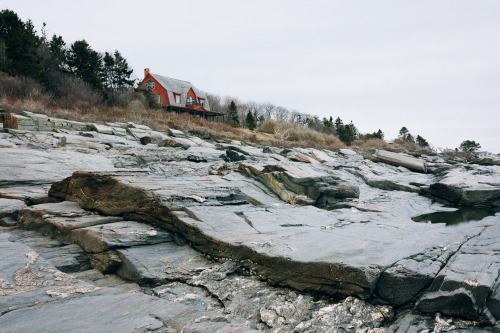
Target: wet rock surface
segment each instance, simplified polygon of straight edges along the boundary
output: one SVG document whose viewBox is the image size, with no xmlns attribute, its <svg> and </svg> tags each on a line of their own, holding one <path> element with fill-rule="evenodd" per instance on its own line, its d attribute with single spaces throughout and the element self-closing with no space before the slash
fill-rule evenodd
<svg viewBox="0 0 500 333">
<path fill-rule="evenodd" d="M 499 214 L 449 227 L 444 223 L 415 223 L 410 217 L 436 212 L 454 210 L 453 206 L 500 207 L 500 166 L 450 163 L 438 156 L 417 158 L 381 151 L 360 155 L 350 149 L 336 152 L 307 149 L 280 150 L 234 142 L 211 143 L 175 130 L 160 133 L 133 123 L 84 124 L 27 113 L 4 118 L 0 152 L 0 247 L 4 258 L 0 263 L 0 326 L 5 332 L 28 331 L 66 332 L 89 326 L 90 331 L 227 332 L 492 332 L 500 330 Z"/>
</svg>

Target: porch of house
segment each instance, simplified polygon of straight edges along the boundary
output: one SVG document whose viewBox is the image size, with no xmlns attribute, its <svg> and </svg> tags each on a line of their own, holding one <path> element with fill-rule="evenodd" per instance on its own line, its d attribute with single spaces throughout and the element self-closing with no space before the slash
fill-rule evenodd
<svg viewBox="0 0 500 333">
<path fill-rule="evenodd" d="M 163 109 L 177 114 L 188 113 L 194 116 L 208 120 L 208 121 L 223 122 L 225 121 L 225 114 L 221 113 L 214 112 L 208 111 L 199 111 L 191 109 L 178 107 L 167 106 L 163 106 Z"/>
</svg>

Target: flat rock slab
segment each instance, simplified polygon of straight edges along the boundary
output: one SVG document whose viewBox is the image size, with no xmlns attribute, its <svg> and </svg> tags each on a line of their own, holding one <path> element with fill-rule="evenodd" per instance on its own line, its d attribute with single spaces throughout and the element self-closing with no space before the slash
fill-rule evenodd
<svg viewBox="0 0 500 333">
<path fill-rule="evenodd" d="M 0 198 L 0 217 L 16 215 L 19 210 L 21 210 L 27 206 L 24 202 L 24 201 L 13 199 L 8 199 Z"/>
<path fill-rule="evenodd" d="M 0 150 L 0 158 L 2 161 L 0 164 L 0 187 L 15 187 L 30 185 L 41 185 L 50 184 L 70 176 L 73 172 L 78 170 L 109 171 L 116 170 L 110 160 L 103 156 L 86 154 L 70 151 L 53 150 L 51 151 L 41 151 L 29 149 L 11 149 L 7 148 Z"/>
<path fill-rule="evenodd" d="M 90 332 L 149 332 L 153 331 L 172 332 L 186 331 L 197 332 L 255 332 L 254 330 L 224 322 L 222 316 L 216 313 L 196 311 L 196 308 L 154 297 L 136 293 L 119 293 L 112 289 L 104 288 L 97 292 L 85 294 L 79 297 L 34 306 L 10 312 L 0 317 L 0 323 L 3 332 L 35 331 L 40 332 L 64 332 L 77 331 L 83 328 Z"/>
<path fill-rule="evenodd" d="M 169 281 L 186 281 L 203 270 L 213 266 L 202 254 L 185 245 L 181 246 L 173 242 L 168 242 L 152 246 L 140 246 L 124 249 L 116 250 L 122 262 L 122 264 L 117 273 L 124 278 L 143 284 L 160 284 Z"/>
<path fill-rule="evenodd" d="M 263 209 L 246 207 L 213 207 L 209 209 L 202 207 L 192 207 L 188 209 L 190 218 L 181 216 L 182 221 L 196 227 L 207 239 L 214 238 L 238 252 L 237 257 L 261 264 L 256 269 L 263 271 L 265 276 L 279 282 L 288 284 L 298 289 L 306 289 L 334 293 L 355 294 L 362 297 L 367 297 L 375 291 L 376 284 L 381 273 L 394 264 L 408 257 L 426 253 L 435 248 L 439 250 L 428 260 L 435 261 L 449 249 L 439 248 L 439 244 L 461 244 L 467 240 L 467 235 L 473 231 L 466 228 L 452 230 L 439 225 L 433 226 L 394 220 L 389 215 L 358 212 L 353 214 L 348 210 L 341 214 L 326 211 L 311 207 L 280 207 Z M 197 246 L 203 251 L 210 251 L 203 243 Z M 219 245 L 217 249 L 223 249 L 224 245 Z"/>
<path fill-rule="evenodd" d="M 70 237 L 75 239 L 76 243 L 82 246 L 85 251 L 91 253 L 97 253 L 113 249 L 142 245 L 158 244 L 159 243 L 172 241 L 171 235 L 166 232 L 160 231 L 153 227 L 141 223 L 130 221 L 122 221 L 120 222 L 108 223 L 103 225 L 99 225 L 78 229 L 72 231 Z"/>
<path fill-rule="evenodd" d="M 46 217 L 53 216 L 74 217 L 78 217 L 87 215 L 91 215 L 92 213 L 81 208 L 79 204 L 75 202 L 67 201 L 62 202 L 41 204 L 32 206 L 25 208 L 29 211 L 34 211 L 42 213 Z"/>
<path fill-rule="evenodd" d="M 317 150 L 313 150 L 311 153 L 312 157 L 321 163 L 330 162 L 335 162 L 335 158 L 332 157 L 323 151 Z"/>
<path fill-rule="evenodd" d="M 0 188 L 0 197 L 14 199 L 22 200 L 31 204 L 38 204 L 47 202 L 48 198 L 48 192 L 50 188 L 50 185 L 41 185 L 37 186 L 28 186 L 8 187 Z"/>
<path fill-rule="evenodd" d="M 100 225 L 122 221 L 124 219 L 120 217 L 109 216 L 89 215 L 88 216 L 66 217 L 52 217 L 46 220 L 47 222 L 53 225 L 62 232 L 68 232 L 72 230 L 90 227 Z"/>
<path fill-rule="evenodd" d="M 443 200 L 451 204 L 456 205 L 483 207 L 500 207 L 500 166 L 476 166 L 474 169 L 459 167 L 453 169 L 446 173 L 443 178 L 427 187 L 422 188 L 424 194 Z"/>
<path fill-rule="evenodd" d="M 310 206 L 302 207 L 282 204 L 277 206 L 259 207 L 246 203 L 219 205 L 187 205 L 182 210 L 170 211 L 170 203 L 178 185 L 175 180 L 152 177 L 117 177 L 122 181 L 112 180 L 107 176 L 88 173 L 75 173 L 72 178 L 53 187 L 66 186 L 66 195 L 87 208 L 120 214 L 118 204 L 123 192 L 135 200 L 121 210 L 135 213 L 141 218 L 181 234 L 192 243 L 195 248 L 210 255 L 238 260 L 277 284 L 290 286 L 296 289 L 330 294 L 355 295 L 364 298 L 379 297 L 391 304 L 400 305 L 419 297 L 447 268 L 456 252 L 481 234 L 487 234 L 492 225 L 500 225 L 500 218 L 495 216 L 486 224 L 482 221 L 474 222 L 448 227 L 444 224 L 426 224 L 413 222 L 408 215 L 409 205 L 394 208 L 394 201 L 386 212 L 373 212 L 350 209 L 328 211 Z M 476 253 L 478 259 L 491 266 L 491 277 L 487 288 L 491 293 L 495 287 L 492 283 L 500 268 L 495 256 L 486 256 Z M 430 207 L 430 201 L 416 194 L 399 191 L 401 203 L 412 201 L 412 207 L 426 204 Z M 486 311 L 486 302 L 473 300 L 473 305 Z M 474 280 L 476 267 L 469 272 L 465 272 L 463 276 Z M 96 183 L 101 184 L 98 191 L 93 190 Z M 484 247 L 494 251 L 491 244 Z M 413 288 L 407 288 L 409 282 Z"/>
<path fill-rule="evenodd" d="M 185 133 L 179 130 L 169 128 L 168 130 L 168 134 L 171 136 L 179 138 L 185 138 Z"/>
<path fill-rule="evenodd" d="M 45 237 L 34 231 L 28 231 L 16 228 L 10 228 L 8 231 L 10 235 L 8 239 L 11 241 L 21 243 L 27 245 L 34 250 L 44 259 L 46 260 L 59 270 L 66 273 L 78 272 L 78 271 L 90 269 L 90 263 L 87 256 L 80 246 L 75 244 L 67 245 L 61 243 L 55 240 Z"/>
</svg>

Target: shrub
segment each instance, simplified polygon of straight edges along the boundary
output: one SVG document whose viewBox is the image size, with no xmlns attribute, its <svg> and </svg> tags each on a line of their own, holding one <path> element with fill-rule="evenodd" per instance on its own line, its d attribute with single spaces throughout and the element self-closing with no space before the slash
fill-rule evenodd
<svg viewBox="0 0 500 333">
<path fill-rule="evenodd" d="M 15 77 L 0 73 L 0 95 L 6 98 L 26 98 L 34 100 L 50 100 L 50 95 L 46 93 L 44 87 L 31 78 L 20 76 Z"/>
<path fill-rule="evenodd" d="M 261 132 L 269 134 L 274 134 L 275 121 L 273 120 L 265 120 L 256 130 L 257 132 Z"/>
</svg>

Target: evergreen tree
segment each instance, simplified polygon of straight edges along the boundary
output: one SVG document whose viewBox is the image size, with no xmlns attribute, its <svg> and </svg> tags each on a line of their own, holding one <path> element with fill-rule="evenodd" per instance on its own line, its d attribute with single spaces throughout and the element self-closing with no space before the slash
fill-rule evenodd
<svg viewBox="0 0 500 333">
<path fill-rule="evenodd" d="M 105 88 L 109 90 L 113 90 L 114 72 L 115 71 L 114 66 L 114 59 L 113 57 L 110 53 L 106 52 L 105 53 L 102 59 L 103 61 L 103 69 L 102 74 L 103 84 Z"/>
<path fill-rule="evenodd" d="M 340 117 L 337 117 L 335 121 L 335 130 L 339 139 L 340 139 L 343 134 L 344 130 L 344 126 L 343 122 Z"/>
<path fill-rule="evenodd" d="M 401 138 L 403 140 L 407 140 L 407 135 L 408 137 L 409 132 L 407 128 L 403 126 L 400 130 L 399 133 L 399 138 Z"/>
<path fill-rule="evenodd" d="M 102 75 L 103 79 L 103 83 L 106 89 L 110 90 L 115 91 L 122 89 L 129 88 L 133 85 L 134 81 L 130 79 L 130 77 L 133 71 L 129 66 L 125 58 L 116 50 L 113 55 L 107 52 L 106 51 L 103 57 L 103 73 Z"/>
<path fill-rule="evenodd" d="M 130 68 L 125 58 L 121 54 L 118 50 L 115 50 L 114 55 L 114 67 L 113 84 L 115 89 L 122 89 L 131 87 L 134 83 L 134 80 L 131 80 L 130 78 L 134 70 Z"/>
<path fill-rule="evenodd" d="M 54 34 L 51 39 L 48 43 L 48 48 L 50 53 L 50 57 L 51 65 L 56 69 L 61 71 L 65 71 L 66 61 L 67 63 L 67 57 L 66 44 L 63 39 L 62 36 L 58 36 Z"/>
<path fill-rule="evenodd" d="M 29 19 L 26 23 L 22 22 L 16 13 L 10 10 L 2 10 L 0 13 L 0 70 L 11 75 L 22 75 L 34 78 L 38 80 L 43 80 L 44 74 L 40 57 L 37 51 L 41 43 L 40 39 L 37 35 L 32 23 Z"/>
<path fill-rule="evenodd" d="M 476 141 L 469 140 L 465 140 L 460 144 L 459 148 L 462 152 L 471 153 L 471 154 L 473 153 L 477 150 L 481 148 L 481 146 L 480 144 L 475 142 Z"/>
<path fill-rule="evenodd" d="M 429 146 L 429 144 L 426 139 L 425 140 L 422 136 L 418 135 L 417 134 L 416 141 L 417 145 L 421 147 L 422 148 L 430 147 Z"/>
<path fill-rule="evenodd" d="M 257 120 L 257 126 L 261 126 L 265 121 L 265 117 L 262 115 L 261 115 L 257 117 L 257 113 L 255 113 L 255 117 Z"/>
<path fill-rule="evenodd" d="M 103 60 L 101 55 L 92 49 L 88 43 L 84 40 L 76 41 L 71 45 L 67 55 L 67 64 L 70 72 L 90 85 L 94 90 L 102 92 L 104 87 L 101 76 L 103 72 Z"/>
<path fill-rule="evenodd" d="M 384 138 L 384 133 L 383 133 L 380 128 L 377 132 L 369 133 L 361 135 L 360 133 L 359 137 L 363 140 L 366 141 L 370 139 L 378 139 L 383 140 Z"/>
<path fill-rule="evenodd" d="M 331 115 L 329 119 L 325 118 L 323 118 L 323 124 L 325 127 L 325 132 L 329 134 L 333 134 L 334 130 L 333 117 L 332 119 Z"/>
<path fill-rule="evenodd" d="M 254 116 L 250 110 L 249 110 L 246 116 L 246 125 L 248 128 L 249 129 L 253 131 L 256 127 L 256 120 Z"/>
<path fill-rule="evenodd" d="M 226 117 L 226 122 L 231 125 L 235 127 L 237 127 L 240 125 L 239 120 L 238 114 L 237 107 L 234 101 L 232 100 L 229 105 Z"/>
<path fill-rule="evenodd" d="M 353 141 L 359 138 L 359 132 L 355 126 L 352 122 L 350 124 L 344 125 L 343 122 L 339 116 L 335 121 L 335 127 L 337 134 L 338 138 L 343 142 L 348 145 L 352 144 Z"/>
<path fill-rule="evenodd" d="M 353 123 L 351 122 L 350 124 L 346 125 L 344 125 L 342 136 L 339 136 L 339 139 L 348 145 L 351 145 L 354 140 L 358 139 L 359 135 L 359 133 L 357 129 Z"/>
</svg>

